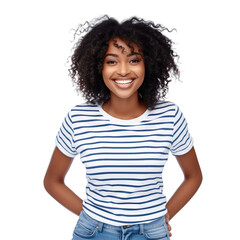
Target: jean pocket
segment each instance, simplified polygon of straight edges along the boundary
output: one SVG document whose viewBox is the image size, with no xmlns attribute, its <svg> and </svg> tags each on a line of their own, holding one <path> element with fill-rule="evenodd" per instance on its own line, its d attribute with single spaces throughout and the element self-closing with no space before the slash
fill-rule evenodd
<svg viewBox="0 0 240 240">
<path fill-rule="evenodd" d="M 82 239 L 82 238 L 86 239 L 93 238 L 96 234 L 97 230 L 96 226 L 94 226 L 83 219 L 80 218 L 77 223 L 76 227 L 75 227 L 73 235 L 76 237 L 79 237 L 76 239 Z"/>
<path fill-rule="evenodd" d="M 149 240 L 169 240 L 169 236 L 168 231 L 164 224 L 156 228 L 152 229 L 146 230 L 144 234 L 145 238 Z"/>
</svg>

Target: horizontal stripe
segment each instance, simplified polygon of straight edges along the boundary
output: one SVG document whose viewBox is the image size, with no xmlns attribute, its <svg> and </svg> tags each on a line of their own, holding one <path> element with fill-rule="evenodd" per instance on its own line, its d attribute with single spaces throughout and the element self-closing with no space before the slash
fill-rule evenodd
<svg viewBox="0 0 240 240">
<path fill-rule="evenodd" d="M 159 148 L 164 148 L 171 149 L 168 147 L 164 146 L 164 144 L 168 145 L 172 143 L 172 141 L 166 140 L 167 141 L 155 140 L 143 140 L 141 141 L 116 141 L 118 142 L 110 141 L 93 141 L 89 143 L 85 143 L 81 144 L 79 142 L 79 144 L 76 148 L 77 150 L 81 148 L 89 145 L 100 144 L 108 144 L 107 146 L 110 146 L 107 148 L 113 148 L 116 147 L 109 144 L 126 144 L 128 144 L 129 145 L 141 143 L 159 143 Z M 145 147 L 149 147 L 149 145 L 148 145 Z"/>
<path fill-rule="evenodd" d="M 77 124 L 81 123 L 81 126 L 78 126 L 73 129 L 75 130 L 92 128 L 96 129 L 94 128 L 103 127 L 103 128 L 106 127 L 112 126 L 110 127 L 117 126 L 121 126 L 123 125 L 118 125 L 110 123 L 112 124 L 106 124 L 94 125 L 88 126 L 90 125 L 82 125 L 83 122 L 94 122 L 95 120 L 93 119 L 94 120 L 89 120 L 75 121 L 72 123 Z M 148 126 L 157 125 L 161 126 L 162 125 L 173 125 L 174 122 L 153 122 L 151 123 L 145 123 L 144 126 Z M 96 120 L 98 122 L 102 122 L 105 120 Z M 128 127 L 133 127 L 132 125 L 128 125 Z M 169 129 L 172 130 L 173 130 L 173 128 Z M 124 125 L 125 127 L 127 126 L 125 125 Z"/>
<path fill-rule="evenodd" d="M 143 168 L 156 167 L 156 168 L 160 167 L 164 167 L 164 165 L 124 165 L 126 166 L 120 165 L 101 165 L 103 166 L 98 166 L 86 167 L 86 169 L 90 169 L 103 168 L 115 168 L 119 167 L 123 168 L 122 167 L 130 168 L 134 167 L 132 168 L 139 168 L 137 167 Z"/>
<path fill-rule="evenodd" d="M 168 153 L 158 152 L 137 152 L 139 153 L 133 152 L 97 152 L 99 153 L 94 153 L 83 156 L 86 157 L 97 155 L 119 155 L 117 156 L 124 155 L 134 155 L 149 154 L 153 154 L 151 155 L 157 154 L 168 155 Z"/>
<path fill-rule="evenodd" d="M 95 184 L 91 182 L 92 183 L 88 183 L 91 185 L 97 187 L 107 187 L 105 186 L 112 187 L 128 187 L 141 188 L 139 187 L 143 188 L 141 187 L 152 186 L 157 184 L 161 184 L 164 182 L 160 181 L 159 182 L 148 184 L 138 186 L 140 185 L 131 185 L 127 184 L 129 185 L 123 184 Z"/>
<path fill-rule="evenodd" d="M 71 118 L 80 117 L 78 116 L 85 117 L 100 117 L 102 116 L 98 114 L 94 115 L 96 114 L 91 115 L 87 115 L 83 114 L 85 115 L 81 114 L 76 114 L 71 116 L 73 117 Z"/>
<path fill-rule="evenodd" d="M 163 202 L 159 204 L 147 207 L 130 208 L 116 207 L 111 207 L 111 209 L 119 210 L 124 211 L 133 211 L 144 210 L 153 208 L 164 205 L 165 203 L 166 205 L 166 201 Z M 96 205 L 97 206 L 104 209 L 104 208 L 107 209 L 109 208 L 105 205 L 100 205 L 96 203 L 91 201 L 92 200 L 88 200 L 88 202 L 90 202 L 92 206 Z"/>
<path fill-rule="evenodd" d="M 174 129 L 172 128 L 161 128 L 157 129 L 139 129 L 137 130 L 131 129 L 132 130 L 128 129 L 122 129 L 114 130 L 98 131 L 88 131 L 77 134 L 74 135 L 76 136 L 80 135 L 82 136 L 84 134 L 97 134 L 95 133 L 100 134 L 107 133 L 111 134 L 109 133 L 120 132 L 145 132 L 158 131 L 162 130 L 163 131 L 171 131 Z"/>
<path fill-rule="evenodd" d="M 147 171 L 143 172 L 127 172 L 121 171 L 123 172 L 102 172 L 88 173 L 86 174 L 90 176 L 91 175 L 95 175 L 93 176 L 104 174 L 104 175 L 109 174 L 114 174 L 112 175 L 117 174 L 134 174 L 132 175 L 137 174 L 143 174 L 144 172 L 144 175 L 149 174 L 154 174 L 152 173 L 157 174 L 162 174 L 162 172 L 145 172 Z"/>
<path fill-rule="evenodd" d="M 101 159 L 85 160 L 87 161 L 82 160 L 83 163 L 85 164 L 90 162 L 103 161 L 146 161 L 155 160 L 166 161 L 169 159 L 165 158 L 131 158 L 133 159 L 129 158 L 104 158 L 105 159 Z M 147 163 L 146 164 L 147 166 Z"/>
<path fill-rule="evenodd" d="M 124 138 L 122 139 L 127 138 L 143 138 L 160 137 L 172 137 L 172 135 L 170 134 L 153 134 L 149 135 L 132 135 L 116 136 L 118 135 L 114 136 L 94 136 L 85 138 L 81 138 L 74 141 L 74 143 L 80 144 L 77 142 L 84 141 L 94 139 L 112 138 L 119 139 Z"/>
<path fill-rule="evenodd" d="M 131 191 L 122 191 L 118 190 L 120 191 L 114 190 L 99 190 L 97 191 L 104 193 L 102 192 L 115 193 L 122 193 L 129 194 L 133 194 L 133 192 Z M 148 190 L 142 190 L 134 191 L 134 195 L 136 193 L 145 193 L 151 191 L 157 190 L 160 191 L 158 190 L 164 186 L 160 186 L 156 188 L 146 189 Z M 91 191 L 91 188 L 87 187 L 85 188 L 88 189 Z"/>
<path fill-rule="evenodd" d="M 125 146 L 127 147 L 104 147 L 92 148 L 88 148 L 81 151 L 80 154 L 82 154 L 87 151 L 90 151 L 104 149 L 119 149 L 126 150 L 135 149 L 133 150 L 138 149 L 156 149 L 163 148 L 169 150 L 169 147 L 160 146 L 162 147 L 156 146 L 139 146 L 129 147 Z M 159 153 L 168 155 L 167 154 L 169 153 L 165 152 L 167 153 L 163 152 L 159 152 Z"/>
<path fill-rule="evenodd" d="M 98 202 L 106 204 L 116 204 L 117 206 L 124 205 L 136 205 L 136 204 L 140 206 L 146 204 L 150 203 L 163 199 L 165 199 L 165 197 L 159 197 L 159 196 L 155 198 L 151 198 L 150 200 L 137 202 L 136 201 L 134 202 L 131 201 L 131 202 L 126 201 L 122 202 L 116 202 L 116 200 L 114 201 L 106 201 L 99 199 L 95 198 L 94 196 L 90 195 L 87 193 L 85 194 L 89 197 L 88 198 L 86 201 L 90 200 L 88 199 L 93 199 L 97 201 Z M 123 210 L 123 207 L 122 208 Z"/>
<path fill-rule="evenodd" d="M 162 179 L 162 177 L 155 177 L 153 178 L 141 178 L 143 179 L 135 178 L 112 178 L 108 179 L 110 178 L 106 179 L 96 179 L 94 180 L 101 181 L 142 181 L 157 180 Z"/>
<path fill-rule="evenodd" d="M 159 195 L 157 196 L 161 197 L 161 192 L 156 192 L 149 194 L 145 195 L 141 195 L 132 197 L 131 196 L 127 197 L 122 197 L 115 195 L 103 195 L 98 192 L 94 191 L 95 190 L 88 189 L 90 192 L 95 194 L 101 197 L 107 198 L 105 197 L 110 197 L 114 199 L 129 200 L 136 199 L 134 200 L 138 199 L 141 199 L 147 197 L 149 197 L 155 195 Z"/>
</svg>

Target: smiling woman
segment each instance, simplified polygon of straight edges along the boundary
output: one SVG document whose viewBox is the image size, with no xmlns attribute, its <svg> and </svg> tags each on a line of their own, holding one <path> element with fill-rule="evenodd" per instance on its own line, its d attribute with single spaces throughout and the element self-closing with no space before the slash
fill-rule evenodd
<svg viewBox="0 0 240 240">
<path fill-rule="evenodd" d="M 172 75 L 178 76 L 178 70 L 175 60 L 176 55 L 172 49 L 172 42 L 162 34 L 164 29 L 161 25 L 139 19 L 134 17 L 119 24 L 114 18 L 102 19 L 96 24 L 86 29 L 86 35 L 81 38 L 76 46 L 72 59 L 70 74 L 77 86 L 78 90 L 83 92 L 87 102 L 76 106 L 68 113 L 56 137 L 56 146 L 44 182 L 46 190 L 60 203 L 76 214 L 80 215 L 73 234 L 73 240 L 93 239 L 97 240 L 134 239 L 157 239 L 168 240 L 171 235 L 169 221 L 192 197 L 200 185 L 202 178 L 201 172 L 193 145 L 193 140 L 189 132 L 187 123 L 182 113 L 176 104 L 159 99 L 165 96 Z M 168 202 L 163 192 L 163 186 L 162 173 L 170 151 L 176 157 L 186 178 Z M 83 201 L 65 185 L 64 180 L 73 158 L 78 155 L 85 166 L 88 183 L 86 187 L 86 197 Z"/>
</svg>

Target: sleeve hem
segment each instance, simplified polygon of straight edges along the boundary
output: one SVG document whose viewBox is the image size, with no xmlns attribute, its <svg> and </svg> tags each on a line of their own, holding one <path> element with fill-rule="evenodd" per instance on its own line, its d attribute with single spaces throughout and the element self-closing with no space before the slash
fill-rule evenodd
<svg viewBox="0 0 240 240">
<path fill-rule="evenodd" d="M 69 152 L 59 144 L 57 140 L 55 142 L 56 146 L 62 153 L 68 157 L 73 158 L 77 157 L 76 156 L 76 154 L 72 154 Z"/>
<path fill-rule="evenodd" d="M 193 140 L 192 138 L 192 140 L 188 146 L 188 147 L 183 150 L 176 152 L 177 153 L 172 153 L 173 156 L 182 156 L 189 152 L 192 148 L 194 144 L 192 143 L 194 143 Z"/>
</svg>

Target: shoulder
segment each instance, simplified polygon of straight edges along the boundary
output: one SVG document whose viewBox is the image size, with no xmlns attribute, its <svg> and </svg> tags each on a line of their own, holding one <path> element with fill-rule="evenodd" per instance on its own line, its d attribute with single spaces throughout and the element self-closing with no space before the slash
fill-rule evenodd
<svg viewBox="0 0 240 240">
<path fill-rule="evenodd" d="M 177 106 L 174 102 L 168 101 L 158 101 L 154 107 L 154 110 L 153 108 L 152 112 L 156 112 L 163 113 L 167 111 L 168 112 L 175 112 L 175 114 L 178 108 L 178 104 Z"/>
<path fill-rule="evenodd" d="M 99 111 L 100 105 L 88 103 L 86 102 L 84 103 L 83 103 L 76 105 L 70 110 L 68 114 L 69 116 L 72 120 L 78 118 L 88 118 L 92 116 L 96 116 L 99 115 Z"/>
<path fill-rule="evenodd" d="M 162 124 L 166 122 L 171 123 L 169 122 L 173 123 L 176 113 L 177 105 L 174 103 L 170 101 L 158 101 L 152 110 L 149 110 L 148 119 L 148 120 L 155 121 L 160 121 L 161 123 Z"/>
</svg>

